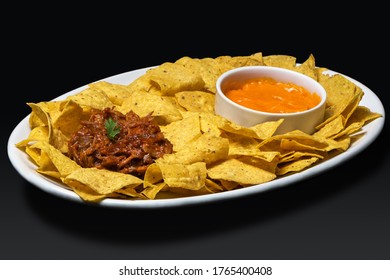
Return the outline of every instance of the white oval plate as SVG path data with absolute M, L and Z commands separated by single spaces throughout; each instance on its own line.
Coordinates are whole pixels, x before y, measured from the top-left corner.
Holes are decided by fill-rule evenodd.
M 383 105 L 378 97 L 367 87 L 361 83 L 345 75 L 344 76 L 363 89 L 364 95 L 360 103 L 375 112 L 382 114 L 382 117 L 375 120 L 363 127 L 365 135 L 351 145 L 348 150 L 330 159 L 301 172 L 284 177 L 278 178 L 272 181 L 250 187 L 218 193 L 188 197 L 172 198 L 148 200 L 140 200 L 106 199 L 96 205 L 108 207 L 133 208 L 154 208 L 180 206 L 220 201 L 227 199 L 235 198 L 258 193 L 268 190 L 283 187 L 322 173 L 350 159 L 368 147 L 379 135 L 384 125 L 385 117 L 385 113 Z M 80 197 L 67 187 L 44 176 L 36 172 L 37 166 L 29 160 L 28 155 L 17 148 L 15 144 L 28 137 L 30 131 L 28 115 L 15 127 L 9 138 L 7 148 L 10 161 L 19 174 L 26 180 L 37 187 L 53 195 L 66 199 L 82 203 L 85 203 Z M 108 82 L 126 85 L 146 72 L 150 67 L 119 74 L 103 79 Z M 64 99 L 68 96 L 75 94 L 88 87 L 88 84 L 58 97 L 52 100 L 60 100 Z M 329 74 L 335 74 L 336 72 L 329 70 Z

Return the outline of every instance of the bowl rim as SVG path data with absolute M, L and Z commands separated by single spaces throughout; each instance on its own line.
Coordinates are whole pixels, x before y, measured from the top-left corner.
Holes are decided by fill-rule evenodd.
M 281 117 L 282 118 L 288 116 L 294 116 L 306 114 L 319 109 L 319 108 L 323 107 L 326 102 L 327 98 L 327 94 L 326 90 L 323 85 L 311 77 L 300 72 L 285 68 L 273 66 L 259 65 L 253 65 L 251 66 L 243 66 L 231 69 L 223 73 L 217 78 L 216 83 L 216 94 L 220 96 L 223 100 L 231 105 L 248 112 L 253 113 L 260 115 Z M 317 92 L 313 93 L 320 96 L 320 102 L 315 106 L 309 109 L 301 111 L 295 112 L 279 113 L 269 112 L 258 110 L 252 109 L 239 104 L 233 101 L 226 96 L 223 92 L 221 86 L 222 82 L 226 77 L 242 71 L 248 70 L 255 70 L 257 69 L 266 69 L 274 71 L 279 71 L 302 77 L 303 79 L 308 80 L 315 84 L 321 88 L 321 93 Z

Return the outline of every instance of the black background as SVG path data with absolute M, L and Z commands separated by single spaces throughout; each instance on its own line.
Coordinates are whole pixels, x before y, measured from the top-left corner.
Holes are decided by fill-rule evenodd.
M 229 10 L 217 9 L 191 4 L 183 4 L 173 12 L 167 12 L 168 8 L 155 6 L 131 8 L 106 4 L 98 11 L 82 10 L 78 7 L 61 6 L 37 13 L 25 6 L 12 19 L 23 23 L 5 32 L 3 59 L 9 62 L 2 66 L 6 78 L 3 82 L 2 109 L 0 216 L 0 259 L 390 259 L 390 189 L 388 185 L 389 171 L 389 128 L 387 121 L 379 137 L 364 151 L 352 159 L 323 174 L 280 189 L 248 197 L 210 204 L 157 210 L 111 209 L 87 206 L 61 199 L 44 192 L 27 182 L 18 174 L 9 161 L 6 146 L 12 130 L 31 111 L 25 103 L 50 100 L 71 90 L 97 80 L 128 71 L 172 61 L 184 56 L 198 58 L 225 55 L 248 55 L 256 52 L 293 55 L 301 63 L 311 54 L 315 55 L 317 65 L 348 75 L 370 88 L 381 100 L 387 111 L 389 107 L 389 46 L 386 40 L 385 17 L 380 16 L 381 9 L 368 21 L 369 8 L 360 12 L 342 11 L 330 6 L 325 12 L 321 4 L 312 10 L 295 12 L 284 6 L 272 8 L 243 6 Z

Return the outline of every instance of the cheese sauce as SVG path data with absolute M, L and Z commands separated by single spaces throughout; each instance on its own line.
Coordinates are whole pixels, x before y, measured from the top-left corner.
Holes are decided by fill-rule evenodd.
M 309 91 L 302 87 L 292 83 L 288 83 L 278 82 L 271 78 L 259 78 L 261 79 L 252 80 L 245 83 L 239 88 L 229 90 L 224 94 L 231 100 L 245 107 L 260 111 L 274 113 L 290 113 L 304 111 L 314 107 L 320 103 L 320 98 L 317 94 L 311 93 Z

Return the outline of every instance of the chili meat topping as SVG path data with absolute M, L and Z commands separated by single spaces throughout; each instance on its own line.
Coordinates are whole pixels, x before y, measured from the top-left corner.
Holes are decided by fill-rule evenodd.
M 68 144 L 68 148 L 69 157 L 83 167 L 88 168 L 92 167 L 101 168 L 142 177 L 145 174 L 146 168 L 156 160 L 166 154 L 172 153 L 172 145 L 169 140 L 165 138 L 159 127 L 155 122 L 151 114 L 144 117 L 140 117 L 131 111 L 124 115 L 110 107 L 103 110 L 97 110 L 91 116 L 88 121 L 81 121 L 81 128 L 72 135 Z

